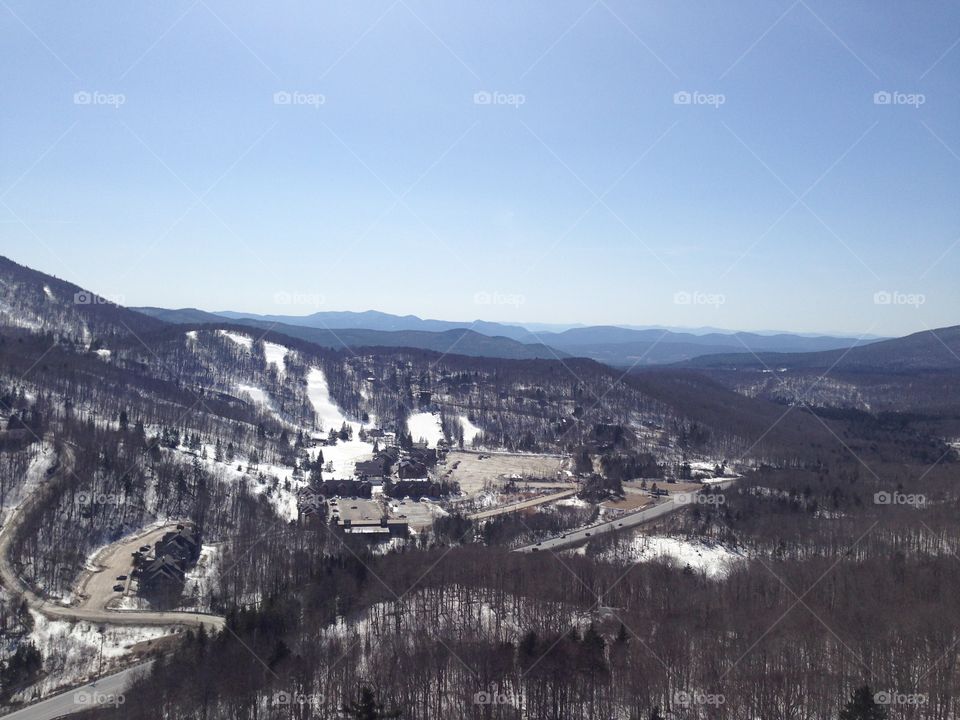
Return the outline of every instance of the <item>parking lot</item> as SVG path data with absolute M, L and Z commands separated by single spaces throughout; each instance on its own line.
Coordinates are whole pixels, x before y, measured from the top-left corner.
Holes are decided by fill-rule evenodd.
M 152 547 L 165 533 L 176 529 L 176 523 L 151 529 L 109 546 L 94 558 L 93 563 L 99 569 L 95 571 L 86 571 L 80 577 L 77 588 L 78 607 L 84 609 L 100 610 L 118 605 L 122 596 L 133 594 L 133 582 L 130 578 L 132 567 L 132 553 L 146 546 Z M 122 575 L 125 579 L 119 580 Z

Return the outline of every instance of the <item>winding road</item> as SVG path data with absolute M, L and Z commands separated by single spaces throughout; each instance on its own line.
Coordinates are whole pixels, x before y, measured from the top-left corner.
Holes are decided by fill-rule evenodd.
M 225 617 L 195 612 L 128 610 L 108 610 L 106 604 L 115 594 L 103 592 L 103 588 L 114 585 L 115 560 L 122 556 L 127 557 L 131 546 L 148 543 L 157 534 L 170 528 L 164 527 L 142 531 L 116 542 L 99 554 L 105 564 L 98 570 L 85 575 L 80 583 L 81 593 L 86 590 L 86 595 L 79 605 L 67 606 L 49 602 L 31 591 L 10 561 L 11 550 L 18 534 L 47 488 L 56 483 L 72 472 L 74 457 L 71 448 L 64 446 L 57 471 L 45 479 L 36 490 L 9 514 L 7 521 L 0 530 L 0 582 L 7 590 L 22 595 L 30 608 L 53 620 L 82 621 L 106 625 L 130 626 L 203 627 L 215 633 L 225 627 Z M 101 678 L 83 687 L 65 691 L 3 717 L 18 720 L 50 720 L 90 709 L 121 694 L 150 663 L 141 664 Z
M 225 619 L 220 616 L 194 612 L 123 610 L 109 610 L 104 607 L 95 607 L 90 605 L 66 606 L 50 602 L 35 594 L 22 580 L 10 560 L 10 551 L 20 529 L 47 487 L 62 480 L 65 475 L 72 472 L 73 460 L 72 450 L 65 447 L 58 470 L 11 513 L 6 523 L 0 530 L 0 581 L 8 590 L 22 595 L 31 608 L 51 619 L 73 621 L 83 621 L 130 626 L 204 626 L 209 630 L 217 631 L 224 627 Z M 141 539 L 142 533 L 120 541 L 114 545 L 127 544 Z M 108 567 L 98 572 L 110 572 Z

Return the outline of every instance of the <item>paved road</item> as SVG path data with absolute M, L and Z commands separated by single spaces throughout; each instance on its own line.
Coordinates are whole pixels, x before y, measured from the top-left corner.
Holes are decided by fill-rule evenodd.
M 666 497 L 663 502 L 648 508 L 579 530 L 571 531 L 562 536 L 519 548 L 515 551 L 522 552 L 529 552 L 555 550 L 585 542 L 604 533 L 638 526 L 683 507 L 691 494 L 683 493 Z
M 479 520 L 506 514 L 571 497 L 577 493 L 578 489 L 571 489 L 547 495 L 538 496 L 534 498 L 516 503 L 495 508 L 472 514 L 467 516 L 470 520 Z
M 122 706 L 123 694 L 138 676 L 148 670 L 153 661 L 149 661 L 114 674 L 103 677 L 93 683 L 66 691 L 41 702 L 29 706 L 5 716 L 2 720 L 53 720 L 99 706 L 116 704 Z
M 582 543 L 605 533 L 638 526 L 675 511 L 696 501 L 699 492 L 691 492 L 675 493 L 664 497 L 657 505 L 582 529 L 569 532 L 562 536 L 515 549 L 518 552 L 529 552 L 554 550 Z M 713 484 L 714 489 L 726 489 L 732 484 L 733 479 Z

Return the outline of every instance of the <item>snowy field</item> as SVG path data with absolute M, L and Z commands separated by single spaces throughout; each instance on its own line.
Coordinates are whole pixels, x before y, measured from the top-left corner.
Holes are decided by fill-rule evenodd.
M 270 342 L 264 342 L 264 349 L 267 362 L 276 366 L 278 370 L 278 372 L 282 374 L 286 372 L 286 366 L 285 359 L 289 351 L 287 347 Z
M 252 349 L 252 339 L 245 335 L 224 330 L 219 330 L 218 333 L 222 336 L 227 338 L 248 351 Z
M 650 561 L 667 561 L 681 568 L 688 566 L 695 571 L 702 573 L 711 578 L 723 578 L 737 563 L 745 561 L 746 557 L 740 552 L 718 543 L 708 543 L 679 537 L 640 535 L 632 539 L 628 549 L 627 561 L 631 563 Z
M 325 436 L 331 429 L 338 430 L 345 424 L 353 431 L 353 440 L 338 441 L 336 445 L 312 449 L 310 453 L 312 460 L 322 451 L 325 465 L 330 464 L 331 471 L 324 476 L 331 479 L 352 479 L 356 463 L 360 461 L 373 459 L 373 443 L 358 440 L 358 435 L 363 424 L 348 419 L 330 396 L 329 387 L 324 373 L 318 368 L 313 368 L 307 373 L 308 397 L 314 409 L 321 432 Z
M 435 448 L 438 442 L 444 438 L 439 415 L 432 413 L 427 413 L 423 412 L 410 415 L 407 421 L 407 427 L 410 434 L 415 442 L 425 441 L 430 448 Z
M 482 429 L 472 423 L 467 416 L 461 416 L 460 421 L 463 432 L 464 446 L 471 446 L 477 437 L 483 433 Z

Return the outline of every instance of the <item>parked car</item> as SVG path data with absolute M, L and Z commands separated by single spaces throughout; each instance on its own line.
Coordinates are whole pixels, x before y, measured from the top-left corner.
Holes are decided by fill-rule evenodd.
M 124 574 L 116 576 L 116 580 L 121 581 L 126 581 L 128 578 L 128 576 Z
M 125 588 L 123 584 L 118 584 L 113 586 L 113 590 L 117 592 L 123 592 Z

